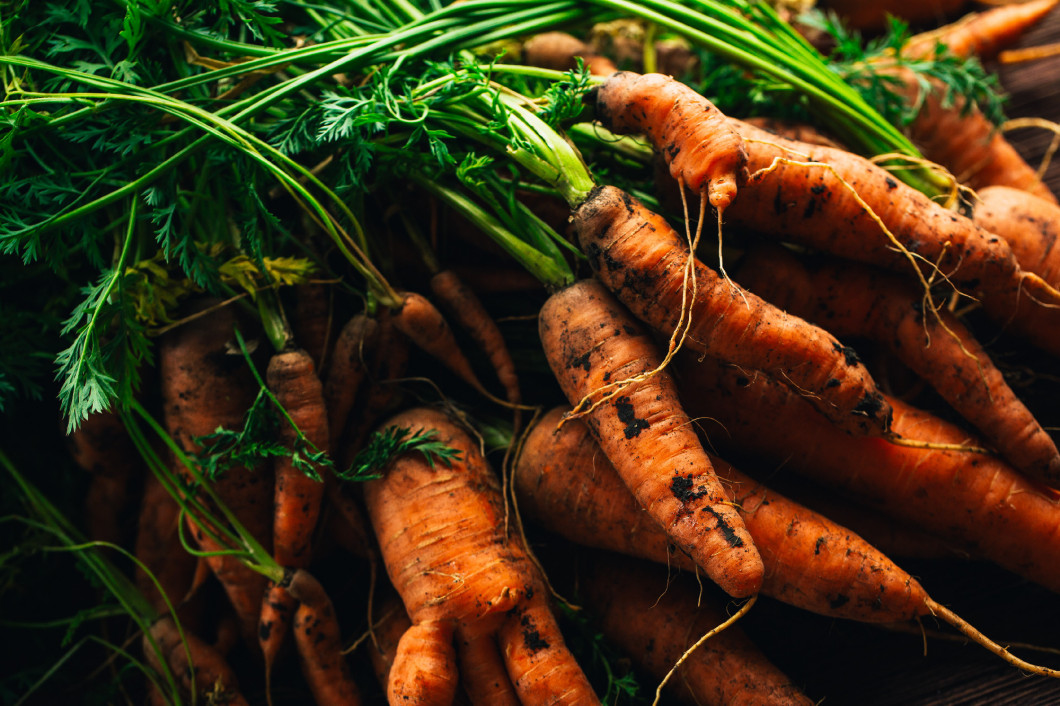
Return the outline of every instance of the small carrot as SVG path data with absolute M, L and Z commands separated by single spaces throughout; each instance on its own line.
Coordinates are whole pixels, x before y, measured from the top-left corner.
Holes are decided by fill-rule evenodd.
M 298 603 L 294 616 L 292 630 L 300 659 L 301 670 L 318 706 L 355 706 L 361 703 L 359 691 L 351 675 L 342 649 L 341 636 L 337 619 L 331 599 L 319 581 L 304 569 L 298 569 L 289 574 L 290 580 L 284 587 Z
M 945 45 L 949 53 L 958 57 L 976 56 L 985 62 L 996 58 L 999 52 L 1015 43 L 1036 25 L 1045 19 L 1058 4 L 1058 0 L 1030 0 L 1022 2 L 1002 4 L 983 11 L 970 13 L 952 23 L 912 36 L 902 48 L 902 53 L 911 57 L 933 57 L 939 43 Z
M 324 395 L 329 425 L 329 443 L 333 449 L 337 445 L 356 401 L 357 395 L 368 372 L 369 357 L 373 354 L 379 338 L 379 324 L 376 318 L 362 312 L 350 318 L 340 332 L 335 344 L 331 362 L 325 379 Z
M 658 679 L 664 679 L 683 654 L 702 636 L 729 618 L 722 606 L 700 598 L 698 588 L 686 577 L 669 577 L 663 568 L 612 555 L 595 554 L 579 564 L 578 587 L 583 593 L 587 610 L 595 619 L 605 637 L 617 645 L 638 666 Z M 810 706 L 814 703 L 754 645 L 738 626 L 733 625 L 713 636 L 696 649 L 677 670 L 668 684 L 670 693 L 685 704 L 768 704 L 776 706 Z
M 414 449 L 400 454 L 387 465 L 382 478 L 365 483 L 365 500 L 390 580 L 400 595 L 414 626 L 400 640 L 388 687 L 391 704 L 428 696 L 423 679 L 438 679 L 442 685 L 454 684 L 458 678 L 451 639 L 457 629 L 468 629 L 473 634 L 493 634 L 516 694 L 523 703 L 596 703 L 591 688 L 564 643 L 545 602 L 548 593 L 519 540 L 504 533 L 504 507 L 499 481 L 489 468 L 476 443 L 446 415 L 430 409 L 412 409 L 389 419 L 384 425 L 433 435 L 432 443 L 449 449 L 445 464 Z M 413 649 L 413 645 L 434 646 L 429 649 Z
M 401 308 L 394 312 L 394 326 L 403 333 L 418 347 L 434 357 L 476 390 L 485 395 L 490 396 L 478 378 L 469 361 L 460 348 L 447 321 L 438 309 L 427 299 L 421 295 L 413 292 L 405 292 Z
M 399 640 L 412 623 L 397 593 L 392 593 L 385 598 L 374 602 L 372 637 L 367 647 L 372 666 L 380 685 L 385 689 L 388 683 L 388 676 L 396 655 Z
M 843 429 L 856 434 L 885 435 L 890 412 L 866 368 L 851 350 L 826 331 L 779 309 L 694 260 L 694 292 L 687 294 L 685 263 L 689 258 L 689 248 L 664 219 L 616 187 L 601 187 L 574 212 L 574 223 L 581 246 L 596 274 L 637 317 L 668 336 L 687 325 L 687 347 L 748 368 L 759 369 L 790 384 L 814 401 L 814 405 Z M 683 323 L 685 309 L 690 323 Z
M 675 383 L 666 370 L 659 370 L 662 358 L 654 342 L 633 317 L 600 283 L 585 279 L 557 292 L 544 304 L 539 315 L 540 335 L 547 360 L 568 400 L 575 406 L 613 381 L 638 379 L 610 399 L 605 397 L 591 406 L 584 417 L 604 452 L 635 497 L 681 549 L 690 555 L 719 586 L 737 598 L 757 593 L 764 577 L 761 558 L 735 509 L 728 504 L 725 494 L 679 400 Z
M 595 88 L 590 98 L 594 103 L 598 119 L 608 128 L 619 134 L 635 133 L 644 134 L 669 163 L 673 178 L 696 193 L 706 195 L 710 204 L 720 213 L 726 210 L 747 176 L 747 155 L 740 136 L 725 120 L 725 116 L 710 102 L 681 82 L 660 74 L 640 74 L 620 71 Z
M 182 621 L 196 628 L 202 612 L 202 605 L 184 603 L 192 589 L 198 561 L 182 547 L 178 533 L 181 514 L 179 505 L 154 474 L 146 474 L 134 550 L 139 563 L 136 570 L 136 585 L 156 612 L 163 615 L 171 604 L 177 607 Z
M 807 266 L 792 253 L 782 248 L 760 248 L 749 251 L 741 262 L 738 281 L 781 308 L 816 323 L 845 338 L 867 338 L 879 342 L 930 385 L 1017 469 L 1050 485 L 1060 484 L 1060 453 L 1052 439 L 1011 388 L 976 338 L 956 317 L 945 310 L 925 316 L 922 292 L 907 282 L 889 273 L 851 263 L 829 261 Z
M 489 359 L 497 376 L 504 388 L 508 402 L 518 406 L 522 399 L 516 367 L 502 333 L 475 293 L 467 287 L 453 270 L 441 270 L 432 277 L 430 283 L 432 292 L 441 301 L 455 321 L 465 329 Z
M 819 9 L 827 11 L 834 11 L 849 27 L 866 32 L 878 32 L 885 28 L 886 18 L 891 15 L 912 24 L 930 22 L 935 22 L 940 18 L 951 14 L 966 6 L 968 0 L 876 0 L 872 3 L 861 0 L 820 0 Z

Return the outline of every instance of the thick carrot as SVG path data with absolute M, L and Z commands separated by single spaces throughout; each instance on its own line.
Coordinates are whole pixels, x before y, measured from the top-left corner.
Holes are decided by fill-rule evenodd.
M 976 223 L 995 232 L 1008 242 L 1022 267 L 1037 274 L 1050 283 L 1060 284 L 1060 248 L 1056 245 L 1060 234 L 1060 207 L 1016 189 L 998 186 L 981 189 L 973 215 Z M 984 309 L 990 317 L 1008 330 L 1016 333 L 1038 347 L 1055 355 L 1060 355 L 1060 309 L 1040 306 L 1026 296 L 1019 297 L 1010 292 L 982 298 Z
M 975 225 L 971 220 L 945 208 L 890 176 L 888 172 L 863 158 L 840 150 L 787 140 L 734 120 L 729 121 L 745 140 L 752 175 L 727 212 L 728 222 L 766 233 L 782 233 L 782 238 L 844 257 L 912 274 L 911 252 L 927 275 L 938 269 L 951 280 L 971 290 L 1042 291 L 1044 297 L 1055 297 L 1053 288 L 1021 269 L 1009 247 L 1001 238 Z M 897 241 L 890 240 L 881 223 Z M 776 160 L 795 160 L 795 164 Z M 907 251 L 900 253 L 897 243 Z
M 679 328 L 684 305 L 691 320 L 685 346 L 748 368 L 759 369 L 796 387 L 836 424 L 851 433 L 881 435 L 887 432 L 889 410 L 871 377 L 852 349 L 842 345 L 833 335 L 768 303 L 695 260 L 695 290 L 689 305 L 683 304 L 686 293 L 685 264 L 689 257 L 689 247 L 661 216 L 652 212 L 635 199 L 616 187 L 601 187 L 575 211 L 574 222 L 581 246 L 597 275 L 636 316 L 668 336 Z
M 742 284 L 779 307 L 828 328 L 831 332 L 844 338 L 867 337 L 882 344 L 933 387 L 960 415 L 977 429 L 1016 469 L 1054 486 L 1060 483 L 1060 453 L 1050 435 L 1045 431 L 1009 385 L 972 333 L 951 313 L 943 309 L 935 315 L 925 315 L 922 292 L 913 285 L 888 273 L 850 263 L 830 261 L 807 267 L 790 251 L 778 247 L 751 249 L 742 260 L 737 278 Z
M 522 398 L 515 364 L 501 332 L 497 325 L 473 291 L 467 287 L 453 270 L 442 270 L 432 277 L 430 283 L 432 291 L 458 324 L 464 328 L 488 357 L 498 378 L 504 387 L 507 401 L 518 405 Z
M 388 465 L 383 478 L 365 484 L 365 499 L 389 577 L 400 595 L 414 626 L 400 641 L 397 658 L 390 672 L 389 696 L 392 704 L 423 695 L 421 679 L 435 670 L 445 685 L 456 679 L 456 667 L 437 670 L 438 665 L 450 665 L 451 642 L 438 639 L 459 629 L 498 635 L 498 645 L 516 693 L 523 703 L 597 703 L 590 686 L 560 637 L 546 606 L 541 613 L 547 591 L 520 542 L 504 533 L 504 505 L 499 484 L 475 442 L 443 413 L 427 409 L 414 409 L 391 418 L 384 424 L 437 435 L 434 440 L 460 453 L 449 465 L 430 461 L 415 449 L 399 455 Z M 420 642 L 430 636 L 433 651 L 406 649 L 406 640 Z
M 329 426 L 329 444 L 335 449 L 357 399 L 357 394 L 368 372 L 368 360 L 379 341 L 379 324 L 377 319 L 363 312 L 352 316 L 341 330 L 335 344 L 331 362 L 325 379 L 324 394 Z
M 729 618 L 722 607 L 709 600 L 701 600 L 698 589 L 688 576 L 672 578 L 660 567 L 613 555 L 597 554 L 580 564 L 578 587 L 583 592 L 586 609 L 597 621 L 604 636 L 613 642 L 641 668 L 658 679 L 663 679 L 686 651 L 703 635 Z M 696 649 L 679 668 L 668 683 L 670 693 L 684 703 L 742 705 L 764 704 L 812 706 L 813 702 L 784 674 L 766 658 L 738 626 L 733 625 L 713 636 Z
M 298 602 L 293 621 L 293 632 L 300 660 L 301 671 L 308 684 L 318 706 L 355 706 L 361 703 L 360 695 L 342 651 L 341 634 L 332 602 L 326 591 L 316 578 L 303 569 L 297 569 L 290 576 L 290 582 L 284 587 Z
M 712 417 L 724 426 L 725 433 L 707 433 L 720 446 L 752 453 L 854 495 L 893 516 L 967 547 L 971 552 L 1055 591 L 1060 589 L 1060 510 L 1055 495 L 994 457 L 948 450 L 908 448 L 869 438 L 853 438 L 838 432 L 799 398 L 764 376 L 752 377 L 715 363 L 690 361 L 681 366 L 686 403 L 694 413 Z M 908 438 L 931 442 L 976 444 L 962 429 L 893 398 L 895 430 Z
M 928 612 L 924 589 L 882 553 L 852 532 L 742 474 L 717 456 L 710 457 L 725 490 L 726 500 L 736 507 L 762 557 L 765 570 L 761 593 L 806 610 L 836 618 L 885 623 L 906 621 Z M 548 529 L 572 541 L 692 571 L 696 567 L 685 553 L 674 551 L 665 534 L 636 503 L 584 424 L 574 420 L 555 430 L 564 409 L 557 408 L 549 412 L 531 431 L 519 457 L 514 481 L 521 507 Z
M 159 344 L 158 363 L 162 388 L 164 422 L 171 436 L 186 451 L 200 451 L 195 439 L 212 433 L 220 427 L 234 430 L 242 427 L 244 415 L 252 403 L 257 385 L 242 355 L 225 352 L 237 321 L 231 309 L 225 307 L 177 328 L 164 335 Z M 213 483 L 216 492 L 243 525 L 259 542 L 268 547 L 271 539 L 273 485 L 270 474 L 260 469 L 232 467 Z M 239 618 L 244 639 L 256 646 L 261 602 L 265 587 L 265 578 L 247 567 L 240 559 L 229 555 L 213 555 L 207 561 L 222 584 Z M 192 534 L 202 550 L 213 552 L 222 549 L 198 526 L 193 523 Z M 199 302 L 195 311 L 202 311 L 210 302 Z M 176 471 L 186 473 L 182 466 Z
M 591 47 L 572 35 L 564 32 L 553 31 L 537 34 L 523 45 L 523 59 L 526 64 L 561 71 L 570 70 L 576 68 L 576 59 L 581 58 L 586 67 L 592 75 L 609 76 L 618 70 L 610 58 L 597 54 Z
M 91 539 L 124 544 L 123 516 L 130 503 L 130 484 L 144 474 L 141 460 L 120 419 L 114 412 L 100 412 L 88 416 L 76 430 L 68 436 L 68 443 L 73 460 L 83 469 L 92 475 L 84 505 L 88 535 Z
M 970 13 L 955 22 L 912 36 L 903 47 L 902 53 L 911 57 L 928 57 L 934 55 L 938 44 L 944 44 L 950 54 L 960 57 L 978 56 L 984 62 L 994 59 L 1000 51 L 1014 44 L 1026 33 L 1045 18 L 1058 5 L 1058 0 L 1031 0 L 1024 2 L 1008 3 L 979 12 Z
M 741 598 L 758 592 L 764 574 L 760 556 L 735 509 L 731 507 L 688 418 L 680 405 L 674 381 L 664 369 L 627 386 L 619 395 L 593 406 L 585 418 L 604 452 L 635 497 L 682 550 L 686 552 L 729 594 Z M 600 283 L 585 279 L 552 295 L 539 314 L 540 337 L 551 368 L 569 401 L 574 405 L 610 383 L 657 371 L 663 358 L 651 338 L 633 317 Z
M 401 636 L 390 672 L 387 691 L 390 704 L 411 704 L 415 706 L 437 705 L 442 706 L 453 703 L 457 690 L 459 672 L 453 638 L 455 626 L 451 621 L 433 621 L 429 620 L 412 624 Z
M 197 699 L 201 703 L 235 706 L 249 704 L 239 689 L 239 683 L 235 672 L 220 653 L 193 633 L 185 629 L 182 639 L 175 622 L 167 615 L 157 620 L 150 628 L 150 637 L 156 642 L 158 653 L 145 634 L 142 642 L 145 655 L 149 664 L 157 671 L 161 672 L 164 664 L 171 670 L 184 695 Z
M 672 176 L 696 193 L 706 194 L 710 204 L 720 212 L 726 211 L 746 177 L 747 154 L 740 137 L 725 120 L 725 116 L 711 103 L 684 84 L 661 74 L 639 74 L 631 72 L 618 72 L 594 89 L 594 101 L 597 117 L 606 127 L 619 134 L 634 133 L 643 134 L 669 163 Z

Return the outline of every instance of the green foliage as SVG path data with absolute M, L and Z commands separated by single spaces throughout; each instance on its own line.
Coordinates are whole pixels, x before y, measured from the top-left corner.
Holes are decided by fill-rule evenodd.
M 363 449 L 357 453 L 350 467 L 337 475 L 345 480 L 356 481 L 365 481 L 381 478 L 383 469 L 396 457 L 404 453 L 414 451 L 422 453 L 431 469 L 437 461 L 450 468 L 454 461 L 459 461 L 461 452 L 437 440 L 437 432 L 433 430 L 416 430 L 395 426 L 390 426 L 372 433 Z

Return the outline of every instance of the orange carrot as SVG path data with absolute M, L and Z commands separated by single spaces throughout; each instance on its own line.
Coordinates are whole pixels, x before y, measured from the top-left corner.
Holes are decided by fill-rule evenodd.
M 377 679 L 385 689 L 388 682 L 388 676 L 396 655 L 398 642 L 403 634 L 413 624 L 397 594 L 393 593 L 383 599 L 374 601 L 373 628 L 373 638 L 367 648 Z
M 751 369 L 760 369 L 800 390 L 837 425 L 851 433 L 879 435 L 886 433 L 890 413 L 868 372 L 851 349 L 844 346 L 830 333 L 788 314 L 744 290 L 696 260 L 695 265 L 695 291 L 687 310 L 691 321 L 685 346 Z M 684 272 L 690 249 L 664 219 L 618 188 L 604 187 L 597 190 L 575 211 L 574 222 L 581 246 L 597 275 L 637 317 L 669 336 L 679 327 L 686 287 Z
M 504 506 L 499 482 L 478 450 L 478 445 L 444 414 L 428 409 L 413 409 L 389 419 L 385 425 L 436 436 L 433 441 L 458 452 L 447 464 L 427 458 L 418 450 L 406 451 L 392 460 L 381 479 L 365 483 L 365 500 L 389 577 L 401 597 L 414 626 L 401 639 L 387 690 L 392 704 L 427 697 L 433 688 L 448 690 L 458 679 L 451 638 L 456 629 L 497 635 L 497 645 L 516 694 L 523 703 L 596 703 L 590 686 L 562 640 L 547 607 L 544 584 L 519 541 L 504 534 Z M 438 680 L 439 687 L 424 686 Z
M 826 484 L 850 493 L 893 516 L 967 547 L 972 552 L 1054 591 L 1060 591 L 1060 564 L 1054 560 L 1060 550 L 1060 506 L 1052 492 L 1016 472 L 1001 460 L 988 456 L 948 450 L 899 447 L 877 439 L 850 437 L 837 432 L 799 398 L 763 376 L 752 377 L 716 364 L 691 362 L 681 365 L 686 404 L 697 414 L 714 417 L 725 428 L 725 434 L 710 434 L 713 441 L 777 462 Z M 895 430 L 908 438 L 932 442 L 976 444 L 963 430 L 893 398 Z
M 394 313 L 394 325 L 422 350 L 433 356 L 475 389 L 483 393 L 488 394 L 475 373 L 469 361 L 459 347 L 449 325 L 441 313 L 428 299 L 416 293 L 406 291 L 401 308 Z
M 433 276 L 430 283 L 432 291 L 458 323 L 465 329 L 488 357 L 506 392 L 506 399 L 513 404 L 518 404 L 522 401 L 516 367 L 499 328 L 473 291 L 465 285 L 453 270 L 442 270 Z
M 583 592 L 586 609 L 597 621 L 604 636 L 613 642 L 641 668 L 658 679 L 663 679 L 686 651 L 703 635 L 729 618 L 722 607 L 709 600 L 700 600 L 698 589 L 688 576 L 671 578 L 659 567 L 612 555 L 598 554 L 580 564 L 578 587 Z M 810 706 L 814 703 L 791 680 L 772 664 L 735 624 L 713 636 L 691 654 L 668 682 L 669 692 L 683 702 L 691 704 L 768 704 L 776 706 Z
M 195 439 L 212 433 L 220 427 L 235 429 L 242 427 L 243 417 L 254 399 L 256 385 L 243 357 L 226 353 L 226 346 L 233 334 L 235 318 L 230 308 L 223 308 L 170 331 L 160 340 L 158 364 L 162 386 L 164 421 L 171 436 L 186 451 L 199 451 Z M 232 467 L 214 482 L 215 491 L 248 531 L 266 547 L 270 544 L 273 488 L 270 475 L 263 470 Z M 244 639 L 256 646 L 261 602 L 265 587 L 265 577 L 248 568 L 239 558 L 228 555 L 213 555 L 207 561 L 222 584 L 239 618 Z M 191 522 L 193 536 L 202 550 L 213 552 L 222 549 L 198 526 Z M 199 302 L 198 307 L 205 307 L 209 302 Z M 176 471 L 186 473 L 182 466 Z
M 576 59 L 580 57 L 591 75 L 608 76 L 618 71 L 614 63 L 608 58 L 595 53 L 592 48 L 572 35 L 562 32 L 554 31 L 537 34 L 523 45 L 523 59 L 526 64 L 561 71 L 567 71 L 576 67 Z
M 198 561 L 182 547 L 178 533 L 181 508 L 154 474 L 146 474 L 134 552 L 141 565 L 136 568 L 136 585 L 156 612 L 162 614 L 168 611 L 167 599 L 170 604 L 178 607 L 181 621 L 197 627 L 202 605 L 184 603 L 192 589 Z
M 379 325 L 378 320 L 362 312 L 353 316 L 343 327 L 335 344 L 331 363 L 327 373 L 324 388 L 324 395 L 329 425 L 329 444 L 335 448 L 344 429 L 362 383 L 368 372 L 368 358 L 378 343 L 379 335 Z
M 664 369 L 627 386 L 619 395 L 593 406 L 585 418 L 601 447 L 635 497 L 680 548 L 691 556 L 728 594 L 742 598 L 757 593 L 764 575 L 760 556 L 735 509 L 731 507 L 688 418 L 680 404 L 674 382 Z M 539 314 L 540 335 L 548 362 L 567 398 L 574 404 L 608 384 L 658 370 L 662 358 L 653 341 L 626 309 L 598 282 L 585 279 L 551 296 Z
M 1022 267 L 1039 275 L 1049 283 L 1060 284 L 1060 249 L 1056 246 L 1060 233 L 1060 207 L 1016 189 L 997 186 L 981 189 L 973 215 L 976 223 L 1004 238 L 1009 244 Z M 1009 330 L 1023 337 L 1034 345 L 1055 355 L 1060 355 L 1060 311 L 1054 308 L 1042 307 L 1026 296 L 1018 297 L 1009 292 L 982 298 L 984 309 L 991 318 Z
M 1000 51 L 1014 44 L 1026 33 L 1045 18 L 1058 5 L 1058 0 L 1031 0 L 1024 2 L 1008 3 L 979 12 L 970 13 L 955 22 L 910 37 L 902 49 L 902 53 L 911 57 L 928 57 L 934 55 L 938 44 L 944 44 L 950 54 L 960 57 L 978 56 L 984 62 L 995 58 Z
M 88 416 L 76 430 L 67 437 L 74 461 L 92 476 L 84 504 L 88 534 L 91 539 L 123 544 L 122 517 L 130 503 L 129 483 L 143 474 L 141 459 L 128 436 L 120 418 L 114 412 L 100 412 Z
M 234 671 L 220 653 L 193 633 L 185 629 L 182 640 L 181 635 L 171 617 L 167 615 L 156 621 L 150 628 L 150 637 L 156 644 L 160 655 L 145 634 L 143 641 L 143 649 L 148 662 L 157 671 L 161 672 L 164 664 L 172 671 L 179 687 L 185 695 L 204 703 L 232 706 L 241 706 L 249 703 L 240 692 L 238 680 Z
M 594 101 L 598 118 L 607 127 L 617 133 L 637 133 L 645 135 L 669 163 L 672 177 L 696 193 L 706 195 L 710 204 L 721 214 L 733 200 L 737 190 L 746 178 L 747 155 L 740 137 L 725 121 L 725 117 L 714 105 L 681 82 L 660 74 L 638 74 L 631 72 L 618 72 L 594 89 Z
M 297 569 L 290 576 L 290 583 L 284 587 L 298 602 L 292 626 L 302 671 L 317 704 L 321 706 L 356 706 L 361 703 L 360 695 L 342 651 L 341 635 L 332 602 L 325 589 L 313 576 L 303 569 Z
M 749 155 L 749 166 L 753 175 L 727 211 L 728 222 L 766 233 L 780 233 L 786 239 L 843 257 L 913 274 L 913 266 L 908 255 L 895 247 L 899 242 L 928 275 L 938 269 L 952 281 L 967 288 L 1012 291 L 1044 291 L 1046 297 L 1054 297 L 1054 291 L 1039 278 L 1021 269 L 1006 242 L 975 225 L 971 220 L 945 208 L 890 176 L 887 171 L 856 155 L 839 150 L 787 140 L 731 119 L 731 123 L 744 139 Z M 796 160 L 799 164 L 775 163 L 780 159 Z M 871 208 L 879 223 L 870 215 L 865 205 Z M 897 244 L 881 227 L 883 223 Z
M 726 501 L 735 506 L 760 552 L 765 570 L 761 593 L 800 608 L 831 617 L 885 623 L 905 621 L 927 613 L 927 594 L 908 574 L 856 534 L 747 477 L 716 456 L 710 458 L 726 492 Z M 563 411 L 558 407 L 547 414 L 530 432 L 519 458 L 514 480 L 521 506 L 548 529 L 578 543 L 691 570 L 696 567 L 686 554 L 673 550 L 665 534 L 636 503 L 584 424 L 572 421 L 555 430 Z
M 793 314 L 828 327 L 829 331 L 845 338 L 867 337 L 884 345 L 929 384 L 1019 470 L 1052 485 L 1060 484 L 1060 453 L 1052 439 L 1009 386 L 984 349 L 957 317 L 942 309 L 937 316 L 924 314 L 922 293 L 915 286 L 887 273 L 850 263 L 824 262 L 810 268 L 784 248 L 761 248 L 750 251 L 741 263 L 738 279 L 751 290 Z

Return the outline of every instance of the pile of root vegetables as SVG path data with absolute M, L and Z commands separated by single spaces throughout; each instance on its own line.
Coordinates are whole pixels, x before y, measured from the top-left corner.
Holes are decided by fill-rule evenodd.
M 653 2 L 619 12 L 618 3 L 429 2 L 241 3 L 125 3 L 105 11 L 76 0 L 50 0 L 45 11 L 16 7 L 4 43 L 2 253 L 9 354 L 0 355 L 0 456 L 4 509 L 0 622 L 8 634 L 3 703 L 296 704 L 583 704 L 1046 703 L 1060 695 L 1060 646 L 1049 624 L 1060 588 L 1060 462 L 1055 365 L 1060 352 L 1060 212 L 1056 181 L 1007 141 L 979 93 L 978 63 L 1031 44 L 1035 26 L 1060 26 L 1058 1 L 1039 0 L 977 12 L 940 28 L 911 15 L 917 33 L 842 78 L 823 59 L 843 39 L 841 19 L 732 1 Z M 856 83 L 876 81 L 907 117 L 893 125 L 857 96 Z M 732 106 L 766 86 L 778 93 L 776 114 L 733 115 Z M 1016 126 L 1060 133 L 1043 117 Z

